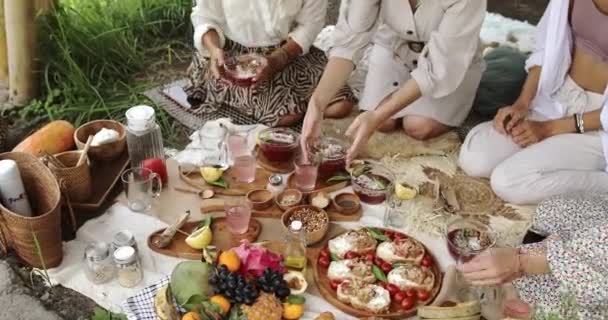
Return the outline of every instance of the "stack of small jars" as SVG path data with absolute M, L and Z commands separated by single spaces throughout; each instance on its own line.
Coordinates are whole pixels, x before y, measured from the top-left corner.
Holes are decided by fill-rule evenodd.
M 111 245 L 104 242 L 92 242 L 85 248 L 85 258 L 86 266 L 85 273 L 89 281 L 95 284 L 100 284 L 108 282 L 116 276 L 119 284 L 123 287 L 130 288 L 137 286 L 143 280 L 143 271 L 141 267 L 138 251 L 137 244 L 132 233 L 126 229 L 115 234 Z

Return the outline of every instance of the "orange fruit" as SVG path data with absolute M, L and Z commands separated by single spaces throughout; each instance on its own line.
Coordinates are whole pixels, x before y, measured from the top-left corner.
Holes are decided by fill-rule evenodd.
M 200 315 L 196 312 L 192 312 L 194 311 L 184 314 L 184 316 L 180 319 L 183 320 L 201 320 Z
M 210 298 L 210 300 L 211 302 L 217 305 L 223 310 L 224 314 L 227 314 L 229 311 L 231 307 L 231 305 L 230 303 L 224 296 L 220 295 L 215 295 Z
M 225 265 L 230 272 L 237 272 L 239 269 L 241 264 L 240 259 L 234 250 L 229 250 L 221 253 L 218 259 L 218 265 Z

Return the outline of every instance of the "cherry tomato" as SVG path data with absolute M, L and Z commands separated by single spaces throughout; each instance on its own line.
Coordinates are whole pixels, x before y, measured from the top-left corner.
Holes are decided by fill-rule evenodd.
M 329 257 L 330 255 L 330 253 L 328 247 L 324 247 L 320 252 L 320 256 L 323 257 Z
M 390 272 L 392 269 L 392 265 L 390 263 L 384 262 L 383 262 L 381 266 L 380 266 L 383 272 L 386 273 Z
M 406 296 L 405 292 L 401 291 L 397 293 L 396 293 L 393 298 L 394 301 L 399 304 L 400 303 L 406 298 Z
M 396 232 L 394 235 L 394 239 L 397 240 L 402 240 L 407 238 L 407 236 L 401 233 Z
M 401 301 L 400 305 L 403 310 L 409 310 L 413 308 L 415 303 L 414 299 L 407 297 L 406 297 Z
M 434 263 L 433 258 L 428 255 L 425 255 L 421 262 L 421 265 L 425 267 L 429 267 L 433 265 Z
M 345 254 L 345 259 L 354 259 L 360 256 L 355 252 L 350 251 Z
M 331 280 L 330 282 L 330 286 L 333 290 L 337 290 L 338 287 L 341 283 L 341 281 L 337 280 Z
M 400 288 L 393 284 L 391 284 L 389 283 L 386 287 L 386 288 L 389 292 L 391 296 L 391 297 L 400 292 Z
M 365 260 L 368 262 L 373 263 L 375 258 L 375 257 L 374 253 L 370 252 L 365 255 Z
M 416 299 L 417 297 L 417 290 L 413 288 L 412 288 L 405 290 L 406 297 L 413 299 Z
M 374 259 L 374 264 L 380 267 L 381 267 L 384 262 L 382 259 L 376 256 Z
M 319 257 L 318 262 L 319 266 L 326 268 L 329 267 L 330 263 L 330 261 L 328 257 L 324 257 L 323 256 Z
M 419 289 L 417 293 L 417 297 L 419 301 L 425 301 L 429 299 L 430 295 L 428 291 L 423 289 Z
M 384 233 L 385 236 L 392 240 L 394 236 L 394 233 L 389 230 L 385 230 Z

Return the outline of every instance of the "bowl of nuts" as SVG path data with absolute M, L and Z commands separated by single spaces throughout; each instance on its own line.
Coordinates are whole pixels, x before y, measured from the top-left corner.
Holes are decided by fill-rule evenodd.
M 287 189 L 276 196 L 275 202 L 280 209 L 284 211 L 288 210 L 296 206 L 300 205 L 303 199 L 303 194 L 299 190 L 293 189 Z
M 317 207 L 310 205 L 303 205 L 301 206 L 294 207 L 288 210 L 283 214 L 281 219 L 284 229 L 288 231 L 288 226 L 295 220 L 301 221 L 306 232 L 307 245 L 311 245 L 317 243 L 323 239 L 327 233 L 329 226 L 329 217 L 326 211 Z

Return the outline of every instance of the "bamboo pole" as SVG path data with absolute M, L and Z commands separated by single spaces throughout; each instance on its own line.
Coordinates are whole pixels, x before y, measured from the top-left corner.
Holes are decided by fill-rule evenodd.
M 35 3 L 31 0 L 4 0 L 4 7 L 6 31 L 9 75 L 9 101 L 14 105 L 25 105 L 35 97 L 37 85 L 34 75 L 34 65 L 36 36 L 35 13 Z
M 36 0 L 36 12 L 39 14 L 43 14 L 48 12 L 54 8 L 55 4 L 55 0 Z
M 0 0 L 0 89 L 4 89 L 8 88 L 8 64 L 7 47 L 5 26 L 4 9 L 4 0 Z

